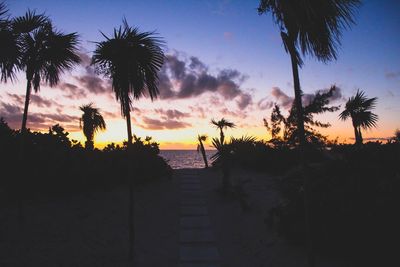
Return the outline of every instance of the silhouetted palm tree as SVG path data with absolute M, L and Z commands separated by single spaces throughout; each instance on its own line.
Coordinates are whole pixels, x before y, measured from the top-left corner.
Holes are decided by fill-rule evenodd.
M 106 125 L 103 117 L 100 113 L 98 108 L 93 107 L 93 103 L 89 103 L 91 104 L 84 105 L 80 107 L 80 109 L 83 113 L 83 114 L 80 120 L 80 128 L 83 129 L 83 132 L 87 140 L 85 143 L 85 148 L 91 150 L 93 149 L 94 145 L 93 138 L 94 140 L 94 135 L 97 131 L 106 129 Z
M 225 136 L 223 130 L 229 128 L 235 128 L 236 126 L 233 122 L 229 122 L 223 118 L 221 120 L 217 121 L 216 122 L 213 118 L 211 121 L 212 124 L 217 127 L 220 131 L 220 143 L 223 144 L 224 144 L 224 138 Z
M 203 141 L 204 143 L 207 139 L 208 138 L 207 135 L 198 135 L 198 141 L 199 143 L 197 147 L 197 152 L 201 152 L 205 165 L 206 168 L 208 168 L 208 164 L 207 157 L 205 151 Z
M 279 26 L 282 39 L 286 52 L 290 53 L 294 85 L 296 111 L 297 113 L 297 126 L 300 146 L 303 147 L 306 143 L 302 102 L 301 98 L 302 94 L 299 77 L 298 69 L 303 63 L 300 52 L 304 55 L 308 54 L 315 57 L 319 60 L 325 62 L 336 59 L 337 55 L 337 48 L 340 44 L 341 30 L 349 26 L 354 23 L 353 16 L 354 9 L 360 5 L 360 0 L 272 0 L 261 0 L 258 9 L 258 13 L 262 14 L 270 12 L 276 24 Z M 314 266 L 314 258 L 312 251 L 312 245 L 309 245 L 309 266 Z M 305 202 L 309 201 L 307 190 L 307 183 L 306 180 L 304 184 L 305 190 Z M 306 206 L 306 220 L 309 218 Z M 309 228 L 310 224 L 306 222 L 306 227 Z
M 8 78 L 12 80 L 15 78 L 15 73 L 19 66 L 20 54 L 18 42 L 18 35 L 13 31 L 12 22 L 9 18 L 8 14 L 8 10 L 5 4 L 2 1 L 0 4 L 0 38 L 1 42 L 0 53 L 0 81 L 7 82 Z
M 222 179 L 222 189 L 223 193 L 228 193 L 228 192 L 231 187 L 231 178 L 230 180 L 231 173 L 230 169 L 231 165 L 231 154 L 232 152 L 231 147 L 231 143 L 222 143 L 220 139 L 216 138 L 212 138 L 212 145 L 216 148 L 217 152 L 210 158 L 213 160 L 213 164 L 220 167 L 222 171 L 223 176 Z
M 400 143 L 400 129 L 396 129 L 394 134 L 394 138 L 393 138 L 395 142 Z
M 38 15 L 29 10 L 24 16 L 18 17 L 13 20 L 13 30 L 19 34 L 18 39 L 21 53 L 20 68 L 25 71 L 26 75 L 27 83 L 24 111 L 22 122 L 21 130 L 25 131 L 26 127 L 30 97 L 32 89 L 36 92 L 40 91 L 40 86 L 43 82 L 52 87 L 58 84 L 60 76 L 65 70 L 70 70 L 76 64 L 80 62 L 80 58 L 77 54 L 78 48 L 78 35 L 75 33 L 65 34 L 54 29 L 49 18 L 42 14 Z
M 298 123 L 297 123 L 300 145 L 305 144 L 305 137 L 302 101 L 301 97 L 302 93 L 300 85 L 298 69 L 303 63 L 300 52 L 304 55 L 308 54 L 315 57 L 321 61 L 326 62 L 337 58 L 337 48 L 340 44 L 341 30 L 349 26 L 354 23 L 353 14 L 355 8 L 359 6 L 361 0 L 326 0 L 322 1 L 316 0 L 261 0 L 258 9 L 259 14 L 271 13 L 275 22 L 279 26 L 281 33 L 281 37 L 286 51 L 290 54 L 292 66 L 295 96 L 295 101 Z
M 123 20 L 123 25 L 114 30 L 113 34 L 110 38 L 103 34 L 106 40 L 98 43 L 92 59 L 92 64 L 95 65 L 97 71 L 112 80 L 112 88 L 118 101 L 120 101 L 122 115 L 126 118 L 128 139 L 128 148 L 132 143 L 132 135 L 130 114 L 132 102 L 132 98 L 138 99 L 147 93 L 149 94 L 152 101 L 158 94 L 158 73 L 162 66 L 164 61 L 164 54 L 162 48 L 164 42 L 159 38 L 155 36 L 153 32 L 139 32 L 138 28 L 133 28 L 129 26 L 126 20 Z M 134 222 L 133 217 L 134 211 L 133 182 L 130 178 L 130 187 L 129 194 L 130 202 L 128 219 L 129 231 L 129 240 L 130 244 L 129 253 L 130 259 L 133 260 L 134 248 Z
M 139 32 L 138 28 L 133 28 L 129 26 L 125 19 L 122 26 L 114 30 L 113 35 L 110 37 L 103 35 L 106 40 L 98 43 L 92 59 L 92 64 L 94 64 L 98 72 L 103 74 L 112 80 L 112 87 L 117 99 L 121 104 L 121 113 L 126 118 L 128 137 L 128 144 L 132 144 L 132 136 L 130 114 L 132 102 L 132 98 L 138 99 L 142 96 L 148 93 L 152 100 L 159 94 L 158 85 L 158 73 L 162 66 L 164 61 L 164 54 L 161 48 L 164 43 L 161 39 L 155 36 L 153 32 Z
M 358 90 L 355 96 L 349 98 L 346 104 L 345 109 L 341 114 L 340 112 L 339 118 L 344 121 L 351 117 L 354 129 L 355 137 L 355 144 L 359 145 L 363 143 L 363 140 L 361 130 L 362 128 L 367 130 L 377 126 L 378 116 L 370 111 L 376 107 L 377 97 L 367 99 L 363 91 Z

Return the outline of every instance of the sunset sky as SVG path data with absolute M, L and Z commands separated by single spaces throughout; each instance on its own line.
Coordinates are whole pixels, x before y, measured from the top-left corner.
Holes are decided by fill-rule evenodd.
M 79 127 L 80 105 L 92 102 L 100 109 L 107 123 L 107 130 L 96 135 L 95 142 L 99 148 L 110 142 L 120 142 L 126 138 L 126 124 L 120 113 L 120 105 L 116 101 L 108 80 L 95 74 L 89 62 L 96 42 L 104 39 L 99 31 L 108 35 L 126 18 L 129 24 L 143 31 L 156 31 L 165 41 L 166 61 L 160 75 L 160 97 L 153 102 L 144 98 L 133 103 L 134 109 L 132 116 L 133 133 L 139 136 L 151 136 L 160 143 L 162 149 L 194 149 L 197 134 L 207 134 L 212 137 L 219 134 L 210 124 L 210 120 L 224 117 L 238 125 L 235 129 L 226 131 L 228 136 L 254 135 L 260 139 L 270 138 L 261 120 L 270 116 L 272 103 L 279 103 L 286 113 L 293 96 L 292 74 L 290 60 L 283 47 L 278 30 L 269 15 L 259 16 L 256 9 L 259 1 L 225 0 L 170 1 L 156 0 L 150 1 L 128 0 L 64 0 L 8 0 L 6 3 L 12 16 L 22 15 L 28 8 L 47 13 L 56 27 L 64 32 L 78 32 L 80 36 L 82 65 L 65 74 L 58 86 L 52 88 L 42 85 L 40 93 L 33 93 L 28 119 L 28 129 L 46 131 L 50 125 L 58 123 L 68 130 L 72 138 L 84 142 L 84 137 Z M 341 90 L 332 103 L 342 107 L 338 112 L 323 115 L 318 118 L 333 125 L 329 128 L 320 130 L 332 139 L 339 137 L 340 141 L 353 142 L 353 130 L 350 121 L 342 122 L 337 119 L 346 101 L 359 88 L 365 91 L 368 97 L 378 97 L 378 104 L 375 111 L 379 117 L 378 128 L 363 133 L 365 138 L 384 138 L 392 136 L 396 128 L 400 127 L 400 1 L 381 0 L 366 0 L 356 14 L 357 25 L 344 32 L 338 60 L 327 64 L 319 62 L 313 58 L 305 58 L 304 67 L 299 71 L 303 92 L 309 95 L 336 84 Z M 11 127 L 20 128 L 26 83 L 24 73 L 19 73 L 17 82 L 0 83 L 0 117 L 4 117 Z

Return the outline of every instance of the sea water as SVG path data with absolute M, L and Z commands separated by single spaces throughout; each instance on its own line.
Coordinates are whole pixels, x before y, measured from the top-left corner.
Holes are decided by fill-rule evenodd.
M 161 150 L 160 155 L 167 160 L 168 164 L 175 169 L 190 168 L 204 168 L 205 166 L 202 155 L 195 150 Z M 211 161 L 210 157 L 215 154 L 215 150 L 206 150 L 206 153 L 208 160 L 209 165 L 211 165 Z

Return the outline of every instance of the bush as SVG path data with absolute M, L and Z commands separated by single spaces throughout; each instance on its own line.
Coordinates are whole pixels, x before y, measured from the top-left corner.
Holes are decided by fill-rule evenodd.
M 68 133 L 59 125 L 53 126 L 48 133 L 30 132 L 25 134 L 24 148 L 21 148 L 21 134 L 11 129 L 1 120 L 0 129 L 1 188 L 12 196 L 19 192 L 26 196 L 33 194 L 39 195 L 44 193 L 49 194 L 70 193 L 97 190 L 109 190 L 117 185 L 127 184 L 129 180 L 133 179 L 135 183 L 143 183 L 155 179 L 171 175 L 171 168 L 159 154 L 158 144 L 147 138 L 144 142 L 139 138 L 135 138 L 135 142 L 129 148 L 125 146 L 121 147 L 111 144 L 101 151 L 96 149 L 92 151 L 86 150 L 77 142 L 68 138 Z
M 366 253 L 372 253 L 378 257 L 384 254 L 387 256 L 396 247 L 394 242 L 398 242 L 400 218 L 398 214 L 400 199 L 400 146 L 396 144 L 369 143 L 360 148 L 347 145 L 336 146 L 329 152 L 331 159 L 318 164 L 311 165 L 308 169 L 299 168 L 290 173 L 279 182 L 279 188 L 285 200 L 272 211 L 280 217 L 279 226 L 279 232 L 288 240 L 295 243 L 303 243 L 305 239 L 303 189 L 303 178 L 306 174 L 310 180 L 311 208 L 313 239 L 317 248 L 324 252 L 330 251 L 341 252 L 345 255 L 357 255 L 357 250 Z

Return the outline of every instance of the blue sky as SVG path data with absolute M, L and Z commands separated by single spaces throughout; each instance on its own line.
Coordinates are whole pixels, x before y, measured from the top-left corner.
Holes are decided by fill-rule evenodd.
M 170 53 L 178 53 L 182 57 L 196 56 L 208 67 L 210 72 L 215 74 L 224 69 L 235 69 L 248 78 L 240 84 L 241 91 L 250 93 L 254 103 L 266 97 L 272 101 L 271 92 L 272 87 L 278 87 L 289 96 L 293 95 L 291 71 L 289 57 L 285 52 L 280 39 L 278 28 L 273 25 L 272 18 L 267 15 L 259 16 L 256 9 L 259 1 L 220 0 L 190 1 L 168 1 L 156 0 L 150 1 L 118 0 L 110 1 L 102 0 L 92 1 L 8 0 L 7 4 L 12 15 L 21 15 L 29 8 L 45 13 L 50 16 L 57 27 L 66 32 L 76 31 L 80 34 L 83 47 L 89 55 L 94 48 L 94 41 L 103 40 L 99 30 L 109 35 L 113 28 L 121 24 L 122 18 L 125 16 L 130 25 L 136 26 L 145 31 L 157 31 L 167 43 L 166 50 Z M 306 58 L 305 64 L 300 73 L 302 87 L 305 93 L 311 93 L 336 83 L 342 90 L 343 98 L 348 98 L 359 88 L 365 91 L 368 96 L 377 96 L 380 100 L 376 111 L 380 117 L 379 128 L 368 133 L 369 136 L 385 136 L 394 132 L 395 128 L 400 128 L 400 15 L 400 1 L 388 1 L 371 0 L 364 2 L 356 15 L 357 24 L 349 30 L 343 32 L 342 45 L 339 50 L 339 57 L 337 61 L 326 64 L 319 62 L 312 58 Z M 344 128 L 350 127 L 350 123 L 337 122 L 337 113 L 325 115 L 346 139 L 351 137 L 352 131 Z M 250 107 L 248 114 L 254 113 L 253 120 L 268 116 L 270 110 L 258 110 Z M 249 131 L 258 135 L 262 134 L 262 120 L 259 129 Z M 192 105 L 197 99 L 187 99 Z M 44 89 L 42 95 L 46 96 Z

